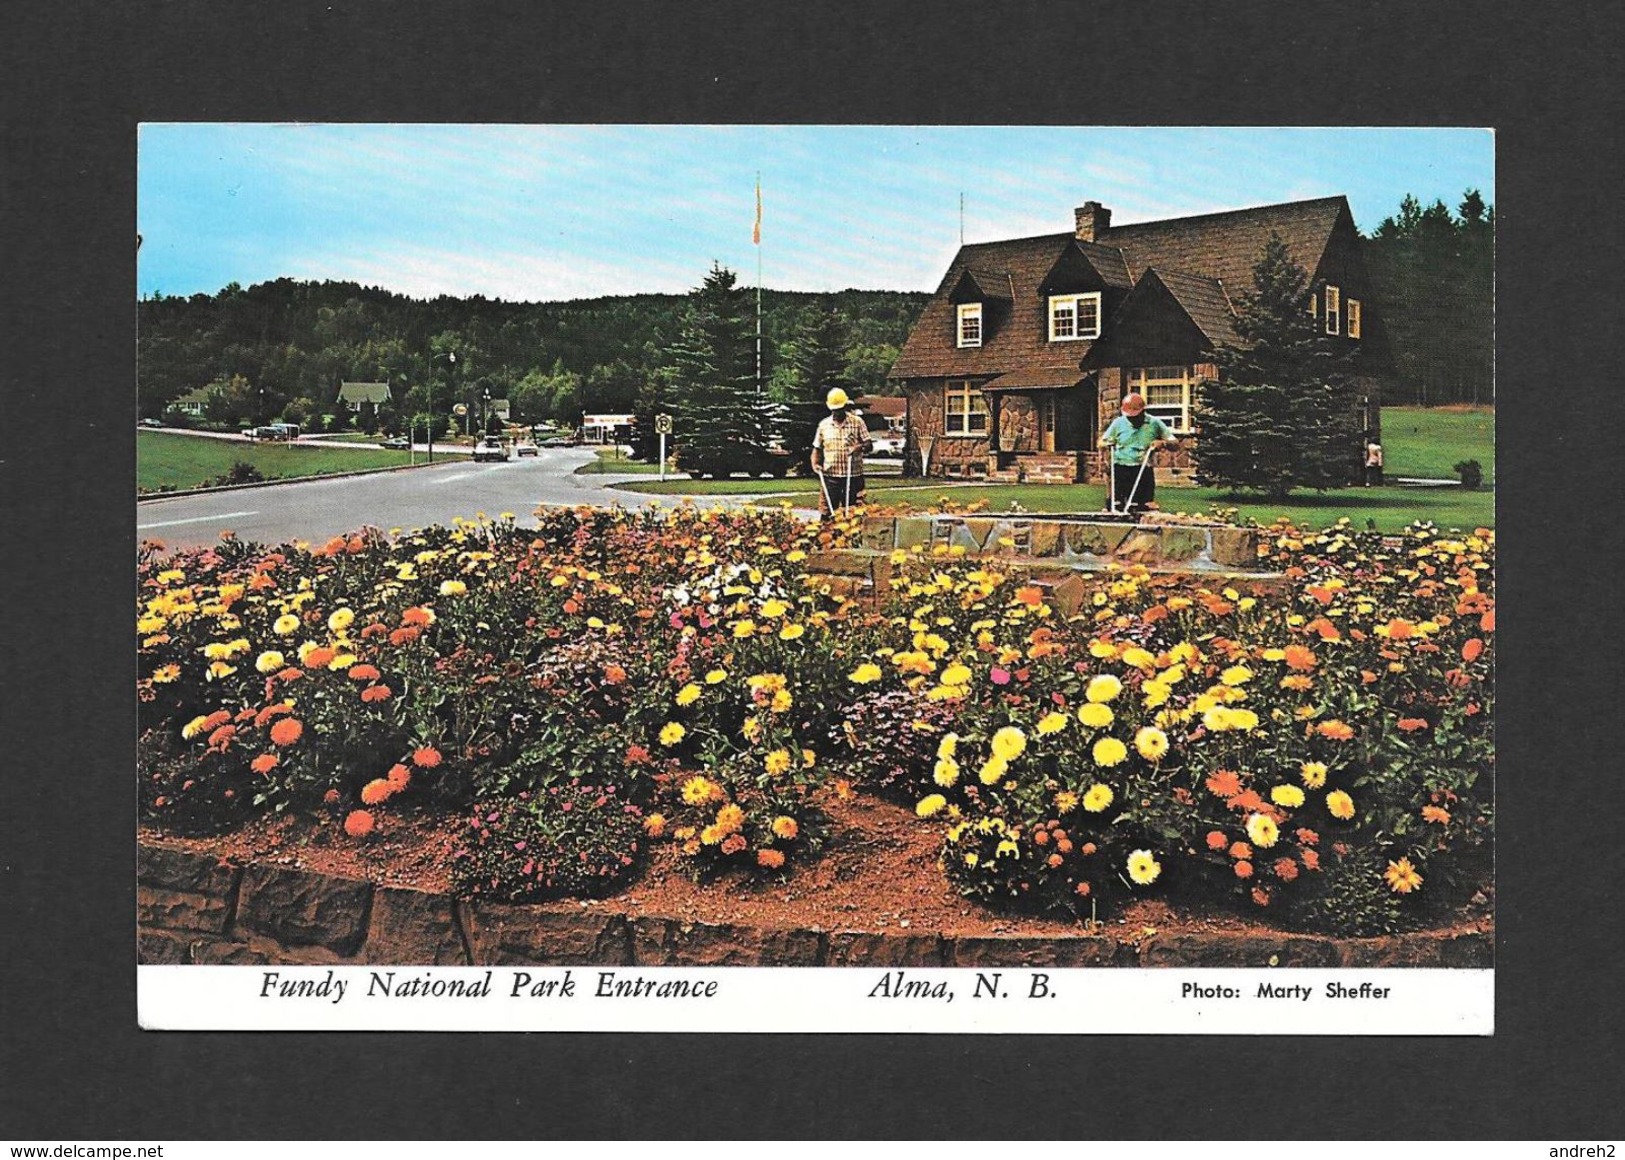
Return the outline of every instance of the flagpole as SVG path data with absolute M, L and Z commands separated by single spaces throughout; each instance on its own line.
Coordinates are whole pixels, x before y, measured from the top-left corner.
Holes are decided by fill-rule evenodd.
M 758 277 L 756 303 L 756 387 L 759 396 L 762 392 L 763 387 L 762 378 L 762 262 L 760 242 L 761 207 L 761 197 L 760 174 L 758 170 L 756 185 L 756 216 L 753 237 L 757 252 Z

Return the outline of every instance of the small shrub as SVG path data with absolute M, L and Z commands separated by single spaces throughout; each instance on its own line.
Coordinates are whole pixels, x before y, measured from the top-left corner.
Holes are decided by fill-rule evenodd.
M 455 890 L 462 895 L 518 902 L 565 897 L 600 897 L 618 892 L 642 873 L 646 853 L 641 810 L 625 800 L 616 787 L 573 781 L 534 795 L 527 794 L 477 809 L 470 821 L 470 839 L 455 853 L 451 871 Z
M 138 741 L 139 799 L 141 821 L 180 835 L 200 835 L 221 833 L 241 825 L 253 812 L 251 802 L 254 789 L 245 772 L 219 754 L 210 753 L 201 759 L 189 752 L 175 752 L 158 734 L 148 733 Z
M 1469 490 L 1475 490 L 1482 485 L 1482 466 L 1477 459 L 1469 459 L 1455 463 L 1453 469 L 1460 477 L 1462 487 Z
M 1382 859 L 1367 852 L 1333 858 L 1325 864 L 1322 872 L 1313 877 L 1307 889 L 1290 899 L 1281 916 L 1292 926 L 1341 937 L 1366 937 L 1395 933 L 1405 926 L 1399 898 L 1384 882 Z

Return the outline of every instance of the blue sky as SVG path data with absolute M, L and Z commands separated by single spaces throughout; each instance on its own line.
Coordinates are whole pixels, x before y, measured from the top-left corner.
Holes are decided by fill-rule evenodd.
M 1347 194 L 1358 226 L 1369 233 L 1410 193 L 1455 207 L 1468 187 L 1494 202 L 1493 135 L 1486 129 L 1286 129 L 1011 127 L 148 124 L 140 128 L 138 162 L 139 294 L 183 295 L 279 278 L 352 280 L 414 296 L 478 294 L 513 301 L 544 301 L 640 292 L 687 292 L 719 261 L 754 285 L 759 251 L 751 242 L 756 176 L 762 184 L 762 284 L 787 290 L 934 289 L 961 238 L 970 243 L 1071 230 L 1074 206 L 1096 199 L 1112 209 L 1114 225 L 1337 194 Z

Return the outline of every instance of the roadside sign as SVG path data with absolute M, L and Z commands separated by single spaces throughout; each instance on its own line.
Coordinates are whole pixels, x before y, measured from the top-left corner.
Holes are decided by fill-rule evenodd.
M 460 417 L 467 415 L 468 411 L 467 405 L 462 403 L 456 403 L 453 408 L 453 413 Z
M 667 413 L 656 414 L 654 425 L 656 433 L 664 435 L 672 433 L 673 427 L 673 418 L 671 414 Z

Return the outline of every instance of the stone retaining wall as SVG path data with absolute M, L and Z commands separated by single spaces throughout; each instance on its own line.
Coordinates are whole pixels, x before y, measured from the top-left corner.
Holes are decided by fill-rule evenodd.
M 626 966 L 1083 967 L 1490 967 L 1493 953 L 1492 935 L 1424 933 L 1368 939 L 1335 939 L 1316 935 L 1211 933 L 1153 934 L 1131 941 L 1103 932 L 1052 937 L 948 936 L 920 932 L 762 928 L 621 913 L 610 903 L 569 902 L 530 906 L 491 904 L 272 865 L 231 866 L 209 856 L 143 844 L 138 849 L 138 959 L 145 964 L 621 965 Z

